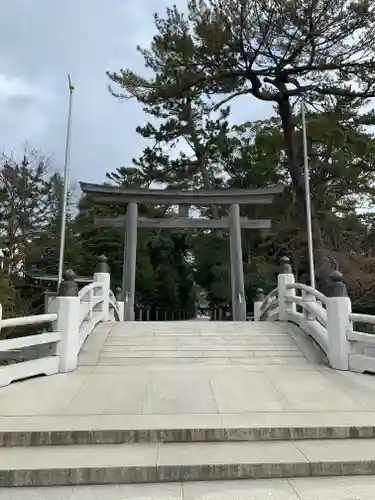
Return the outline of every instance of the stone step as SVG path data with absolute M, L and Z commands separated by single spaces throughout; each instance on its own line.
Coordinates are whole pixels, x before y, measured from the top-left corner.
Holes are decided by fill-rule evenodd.
M 345 477 L 278 479 L 237 480 L 225 481 L 157 483 L 117 485 L 104 485 L 60 487 L 0 488 L 0 500 L 156 500 L 354 500 L 375 500 L 375 476 L 347 476 Z
M 23 486 L 59 486 L 101 484 L 119 484 L 187 481 L 220 480 L 267 478 L 284 478 L 371 475 L 375 474 L 375 450 L 374 441 L 370 439 L 350 440 L 309 440 L 282 442 L 196 443 L 164 443 L 101 445 L 74 445 L 67 447 L 55 446 L 0 448 L 0 487 Z
M 100 357 L 97 363 L 98 367 L 133 367 L 146 366 L 149 368 L 157 368 L 161 367 L 166 368 L 170 367 L 193 366 L 199 369 L 209 366 L 215 367 L 220 366 L 266 367 L 281 366 L 295 366 L 293 367 L 305 366 L 308 364 L 306 359 L 301 356 L 289 356 L 286 354 L 279 357 L 275 351 L 272 356 L 264 357 L 228 357 L 224 356 L 218 357 L 185 357 L 183 356 L 170 358 L 156 357 Z M 84 359 L 80 364 L 85 365 Z
M 0 447 L 11 447 L 89 445 L 123 444 L 144 443 L 200 443 L 231 442 L 290 441 L 309 440 L 364 439 L 375 438 L 375 426 L 369 425 L 337 425 L 293 426 L 288 427 L 278 426 L 235 427 L 231 428 L 221 426 L 195 427 L 184 426 L 169 428 L 167 424 L 163 427 L 156 428 L 98 428 L 94 429 L 89 426 L 85 428 L 66 429 L 62 428 L 38 430 L 0 430 Z

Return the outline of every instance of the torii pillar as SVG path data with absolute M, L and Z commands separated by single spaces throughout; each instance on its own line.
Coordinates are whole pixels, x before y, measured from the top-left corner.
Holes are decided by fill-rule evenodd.
M 239 204 L 230 204 L 229 216 L 230 222 L 229 226 L 230 246 L 231 277 L 232 299 L 232 316 L 234 321 L 246 321 L 246 303 L 244 285 L 243 262 L 242 253 L 241 232 Z
M 135 202 L 129 202 L 127 206 L 125 229 L 124 262 L 123 267 L 123 282 L 124 304 L 124 321 L 134 321 L 135 317 L 134 311 L 135 295 L 136 264 L 137 258 L 137 237 L 138 215 L 138 204 Z

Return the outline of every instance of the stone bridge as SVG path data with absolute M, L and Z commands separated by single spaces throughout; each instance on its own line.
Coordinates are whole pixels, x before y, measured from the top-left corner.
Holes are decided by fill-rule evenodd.
M 372 335 L 355 331 L 354 326 L 359 320 L 371 323 L 373 318 L 352 313 L 339 276 L 335 273 L 332 297 L 327 298 L 306 286 L 294 282 L 289 263 L 285 262 L 279 277 L 278 288 L 265 298 L 260 295 L 254 311 L 257 322 L 223 322 L 187 320 L 175 322 L 121 322 L 123 304 L 109 291 L 110 275 L 105 259 L 101 258 L 92 283 L 79 290 L 71 273 L 66 273 L 60 292 L 51 302 L 45 315 L 1 320 L 2 328 L 24 324 L 51 323 L 51 330 L 32 336 L 0 341 L 0 352 L 8 352 L 34 345 L 39 348 L 39 356 L 0 368 L 0 499 L 54 500 L 197 499 L 223 500 L 276 499 L 375 499 L 375 380 L 372 375 L 354 372 L 372 370 Z

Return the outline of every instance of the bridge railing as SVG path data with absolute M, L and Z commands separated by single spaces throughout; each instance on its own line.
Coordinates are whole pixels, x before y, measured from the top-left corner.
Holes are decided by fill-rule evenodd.
M 2 311 L 0 303 L 0 360 L 10 360 L 12 364 L 0 365 L 0 387 L 8 385 L 13 381 L 22 379 L 41 374 L 49 375 L 61 372 L 67 372 L 76 369 L 79 353 L 83 345 L 98 323 L 108 321 L 118 321 L 123 318 L 123 306 L 121 289 L 117 289 L 117 298 L 110 289 L 110 273 L 105 256 L 100 256 L 96 271 L 93 276 L 93 282 L 78 290 L 75 273 L 71 270 L 64 271 L 63 280 L 59 287 L 57 294 L 49 300 L 47 314 L 5 319 L 2 319 Z M 8 328 L 36 325 L 41 326 L 41 333 L 7 339 L 5 335 Z
M 330 275 L 331 283 L 329 298 L 312 287 L 296 282 L 289 260 L 283 257 L 281 272 L 278 277 L 278 286 L 266 298 L 260 288 L 254 306 L 254 319 L 262 321 L 286 321 L 297 325 L 307 334 L 313 338 L 326 354 L 332 368 L 360 372 L 375 372 L 375 326 L 371 334 L 355 330 L 354 325 L 359 324 L 375 325 L 375 316 L 352 313 L 352 306 L 342 274 L 336 270 Z
M 366 372 L 375 373 L 375 329 L 373 325 L 375 325 L 375 316 L 365 314 L 351 313 L 349 315 L 350 324 L 347 333 L 347 339 L 350 343 L 349 362 L 349 368 L 353 371 L 362 373 Z M 364 325 L 371 326 L 372 333 L 367 333 L 360 331 L 356 331 L 356 325 Z
M 8 386 L 12 381 L 32 376 L 41 373 L 48 375 L 58 373 L 59 361 L 58 357 L 49 354 L 48 346 L 55 346 L 61 341 L 61 333 L 53 328 L 52 331 L 39 334 L 0 340 L 0 352 L 3 358 L 11 360 L 15 352 L 36 350 L 36 349 L 44 351 L 38 359 L 30 359 L 16 363 L 9 364 L 5 366 L 0 366 L 0 387 Z M 8 328 L 15 328 L 23 326 L 28 326 L 53 325 L 57 319 L 57 313 L 45 314 L 14 318 L 2 319 L 2 308 L 0 303 L 0 336 L 5 333 Z

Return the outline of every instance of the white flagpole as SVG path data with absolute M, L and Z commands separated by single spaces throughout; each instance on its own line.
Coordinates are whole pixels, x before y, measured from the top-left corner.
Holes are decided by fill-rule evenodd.
M 69 100 L 69 105 L 67 126 L 66 141 L 65 152 L 64 175 L 64 184 L 63 199 L 61 219 L 60 249 L 59 256 L 58 283 L 58 287 L 62 280 L 62 276 L 64 263 L 64 259 L 66 235 L 66 220 L 68 197 L 68 175 L 69 167 L 70 149 L 71 127 L 73 96 L 74 86 L 71 81 L 70 75 L 68 75 L 69 93 L 70 91 Z
M 303 138 L 303 146 L 304 168 L 305 199 L 306 211 L 306 218 L 307 232 L 308 244 L 309 264 L 309 268 L 310 286 L 315 289 L 315 277 L 314 258 L 313 249 L 312 226 L 311 204 L 310 195 L 310 189 L 309 170 L 308 163 L 307 140 L 306 124 L 305 113 L 305 105 L 302 99 L 301 108 L 302 134 Z

